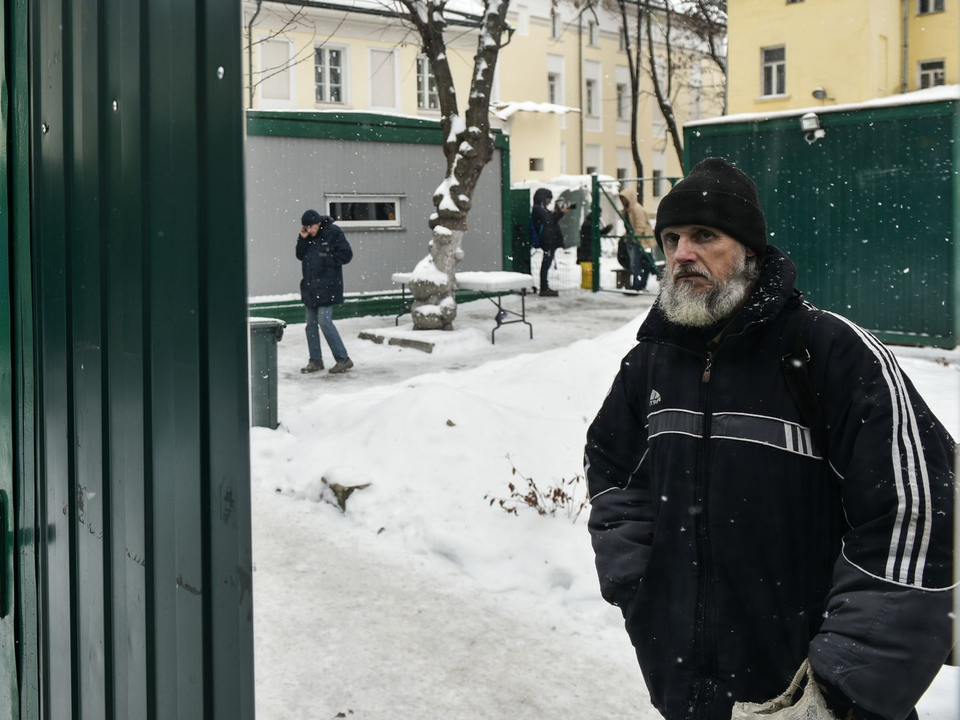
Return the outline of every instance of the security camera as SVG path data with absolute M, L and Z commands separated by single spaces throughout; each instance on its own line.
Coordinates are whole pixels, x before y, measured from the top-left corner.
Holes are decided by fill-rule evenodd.
M 807 143 L 811 145 L 825 136 L 825 131 L 821 128 L 819 118 L 814 112 L 809 112 L 800 117 L 800 125 Z

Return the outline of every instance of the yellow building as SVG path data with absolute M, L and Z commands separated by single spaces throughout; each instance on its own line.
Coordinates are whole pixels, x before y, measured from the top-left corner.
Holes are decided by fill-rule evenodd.
M 515 32 L 501 52 L 493 89 L 491 123 L 511 135 L 511 181 L 543 181 L 564 174 L 576 175 L 593 173 L 628 178 L 636 177 L 631 151 L 629 70 L 617 15 L 597 8 L 595 14 L 562 2 L 555 6 L 549 0 L 513 2 L 508 18 Z M 313 8 L 264 2 L 258 15 L 255 2 L 244 3 L 247 105 L 251 108 L 372 111 L 439 118 L 439 105 L 429 65 L 420 53 L 417 35 L 398 20 L 362 11 L 354 0 L 339 10 L 337 0 Z M 678 124 L 723 113 L 723 76 L 700 46 L 678 33 L 672 49 L 676 67 L 671 97 Z M 667 128 L 653 94 L 649 71 L 643 70 L 638 111 L 639 145 L 646 178 L 680 176 L 681 163 L 668 138 Z M 465 103 L 476 45 L 476 30 L 448 32 L 450 65 L 461 106 Z M 663 180 L 646 184 L 646 205 L 651 211 L 670 186 Z M 480 12 L 481 6 L 469 0 L 460 0 L 463 8 Z M 657 40 L 657 53 L 665 53 L 663 41 Z
M 956 0 L 728 0 L 728 109 L 730 113 L 769 112 L 814 106 L 854 103 L 938 85 L 960 83 L 960 2 Z

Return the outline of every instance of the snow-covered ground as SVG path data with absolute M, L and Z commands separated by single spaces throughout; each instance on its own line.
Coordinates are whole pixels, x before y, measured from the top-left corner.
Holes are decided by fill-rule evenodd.
M 457 328 L 430 353 L 356 339 L 361 330 L 393 327 L 393 318 L 357 318 L 336 323 L 356 367 L 344 375 L 298 373 L 307 358 L 302 324 L 289 326 L 279 347 L 281 428 L 252 430 L 253 504 L 257 715 L 267 720 L 347 718 L 433 720 L 584 718 L 655 718 L 618 611 L 600 600 L 584 513 L 575 522 L 564 508 L 543 518 L 527 506 L 510 515 L 496 501 L 510 497 L 509 482 L 526 493 L 528 477 L 542 490 L 563 483 L 576 504 L 583 499 L 582 454 L 584 435 L 653 297 L 566 290 L 557 298 L 526 298 L 534 340 L 523 325 L 504 326 L 489 343 L 496 308 L 482 300 L 460 306 Z M 960 436 L 960 351 L 897 350 L 904 368 L 955 437 Z M 945 667 L 919 709 L 924 720 L 952 720 L 960 716 L 960 672 Z M 320 478 L 347 485 L 371 483 L 350 497 L 345 515 L 333 503 Z

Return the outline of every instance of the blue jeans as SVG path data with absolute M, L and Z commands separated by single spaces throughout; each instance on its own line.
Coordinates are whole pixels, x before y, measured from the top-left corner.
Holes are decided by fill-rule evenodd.
M 306 325 L 305 329 L 309 352 L 310 360 L 322 364 L 322 358 L 319 331 L 322 330 L 325 339 L 336 361 L 341 362 L 348 359 L 348 355 L 338 332 L 333 323 L 333 306 L 310 307 L 306 305 L 305 310 Z
M 631 271 L 633 275 L 633 289 L 641 290 L 646 288 L 647 283 L 650 272 L 649 261 L 644 250 L 641 245 L 630 241 L 627 245 L 627 251 L 630 259 Z

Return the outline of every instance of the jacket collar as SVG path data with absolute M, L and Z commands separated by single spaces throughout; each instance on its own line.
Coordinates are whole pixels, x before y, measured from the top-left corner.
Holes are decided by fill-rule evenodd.
M 803 295 L 795 288 L 797 269 L 788 256 L 775 246 L 768 245 L 759 277 L 743 306 L 731 319 L 711 328 L 696 329 L 678 325 L 667 320 L 660 308 L 659 296 L 639 329 L 638 339 L 672 343 L 699 351 L 706 350 L 709 342 L 721 335 L 717 345 L 736 336 L 768 324 L 788 305 L 798 304 Z

